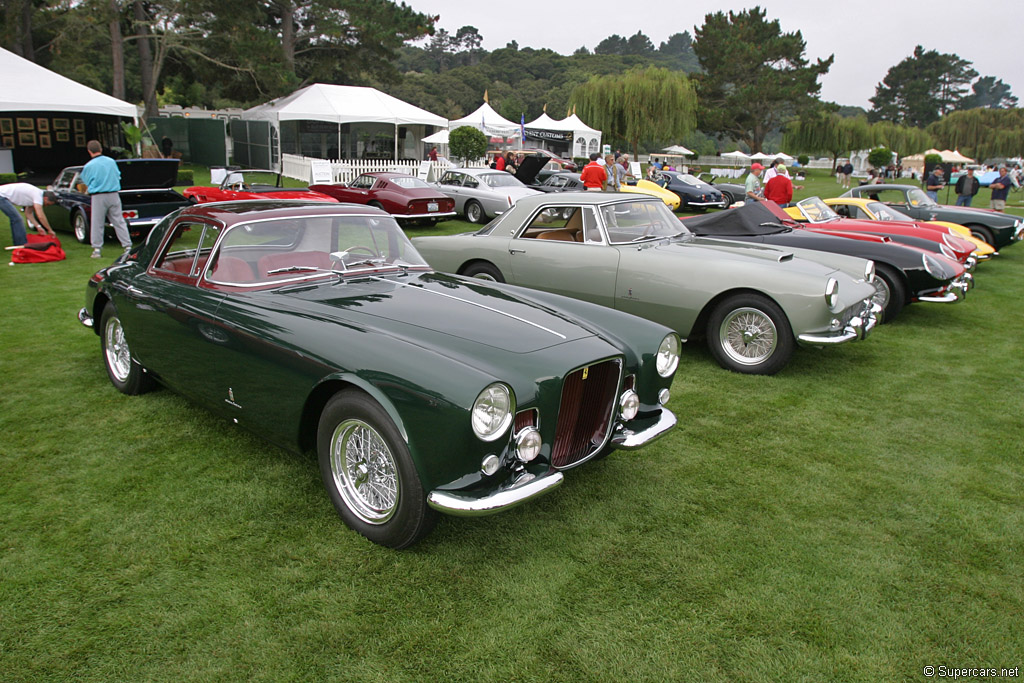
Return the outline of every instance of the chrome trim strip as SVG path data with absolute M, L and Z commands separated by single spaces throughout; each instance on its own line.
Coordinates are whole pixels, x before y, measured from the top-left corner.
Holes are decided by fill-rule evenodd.
M 615 448 L 626 449 L 633 449 L 644 445 L 662 436 L 674 427 L 677 422 L 677 417 L 669 410 L 662 407 L 655 423 L 644 429 L 635 432 L 625 428 L 611 439 L 611 443 Z
M 433 509 L 457 516 L 481 516 L 497 513 L 519 505 L 547 493 L 561 484 L 565 478 L 560 472 L 552 471 L 537 478 L 532 478 L 527 482 L 477 498 L 450 491 L 434 490 L 427 497 L 428 505 Z
M 402 219 L 436 218 L 454 216 L 459 215 L 454 211 L 447 212 L 439 213 L 440 212 L 417 214 L 390 214 L 393 218 Z
M 426 293 L 440 296 L 451 299 L 505 316 L 549 333 L 564 340 L 566 336 L 536 323 L 504 311 L 459 297 L 423 288 L 423 287 L 405 283 L 388 280 L 375 276 L 368 276 L 369 278 L 401 286 L 417 289 Z

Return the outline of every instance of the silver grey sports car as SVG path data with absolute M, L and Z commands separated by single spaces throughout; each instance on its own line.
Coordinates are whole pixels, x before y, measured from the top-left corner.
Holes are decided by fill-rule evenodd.
M 434 268 L 468 276 L 516 284 L 566 295 L 622 310 L 665 324 L 685 336 L 706 336 L 711 352 L 722 367 L 742 373 L 774 374 L 787 363 L 796 344 L 816 346 L 837 344 L 864 338 L 877 323 L 881 308 L 870 301 L 875 292 L 873 262 L 854 257 L 800 249 L 785 249 L 693 236 L 664 203 L 654 198 L 619 193 L 553 193 L 524 198 L 477 232 L 415 239 L 416 247 Z
M 510 173 L 486 168 L 455 168 L 447 171 L 436 184 L 436 188 L 442 193 L 455 200 L 455 210 L 472 223 L 484 223 L 489 218 L 504 213 L 520 199 L 540 192 L 526 186 Z

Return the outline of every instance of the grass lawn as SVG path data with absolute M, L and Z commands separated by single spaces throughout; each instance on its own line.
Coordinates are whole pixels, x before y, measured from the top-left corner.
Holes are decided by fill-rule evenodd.
M 0 267 L 4 306 L 0 330 L 0 680 L 232 681 L 236 680 L 469 681 L 920 681 L 924 667 L 1024 667 L 1024 301 L 1024 244 L 978 267 L 976 288 L 957 306 L 914 304 L 863 343 L 799 352 L 777 377 L 744 376 L 720 370 L 703 348 L 686 346 L 669 405 L 680 418 L 677 429 L 657 444 L 574 469 L 552 495 L 498 516 L 475 519 L 442 518 L 433 534 L 411 550 L 396 552 L 373 545 L 342 525 L 322 488 L 315 460 L 269 446 L 165 390 L 128 398 L 111 387 L 101 363 L 98 338 L 76 322 L 87 280 L 99 264 L 67 234 L 64 263 Z M 799 196 L 839 194 L 835 180 L 814 176 Z M 432 230 L 453 233 L 470 227 L 452 220 Z M 6 222 L 0 222 L 0 247 L 11 243 Z

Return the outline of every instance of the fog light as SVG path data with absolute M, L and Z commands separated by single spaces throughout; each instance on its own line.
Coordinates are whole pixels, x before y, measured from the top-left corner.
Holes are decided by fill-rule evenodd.
M 539 453 L 542 445 L 542 440 L 538 430 L 534 427 L 527 427 L 520 431 L 515 437 L 516 447 L 516 456 L 521 462 L 528 463 L 535 459 Z
M 667 405 L 670 399 L 670 391 L 666 388 L 664 388 L 659 391 L 658 397 L 661 405 Z
M 830 324 L 830 329 L 833 331 L 837 331 L 841 328 L 842 322 L 838 319 L 833 319 Z
M 492 454 L 485 457 L 482 462 L 481 471 L 488 476 L 494 475 L 498 470 L 500 466 L 500 459 L 495 455 Z
M 639 406 L 639 399 L 635 391 L 628 390 L 622 394 L 619 403 L 621 418 L 625 421 L 629 421 L 635 418 L 638 412 Z

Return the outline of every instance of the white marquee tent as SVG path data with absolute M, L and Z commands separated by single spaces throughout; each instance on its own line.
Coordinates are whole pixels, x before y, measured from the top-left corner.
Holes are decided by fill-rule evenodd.
M 575 113 L 561 120 L 554 120 L 544 112 L 540 117 L 525 125 L 527 133 L 527 138 L 542 140 L 546 137 L 553 140 L 568 142 L 565 138 L 571 134 L 571 152 L 573 157 L 585 157 L 594 152 L 598 152 L 600 147 L 601 132 L 587 126 Z
M 484 102 L 477 110 L 459 119 L 449 121 L 449 131 L 460 127 L 467 126 L 475 128 L 492 137 L 518 137 L 520 133 L 519 124 L 509 121 L 496 112 L 488 103 Z

